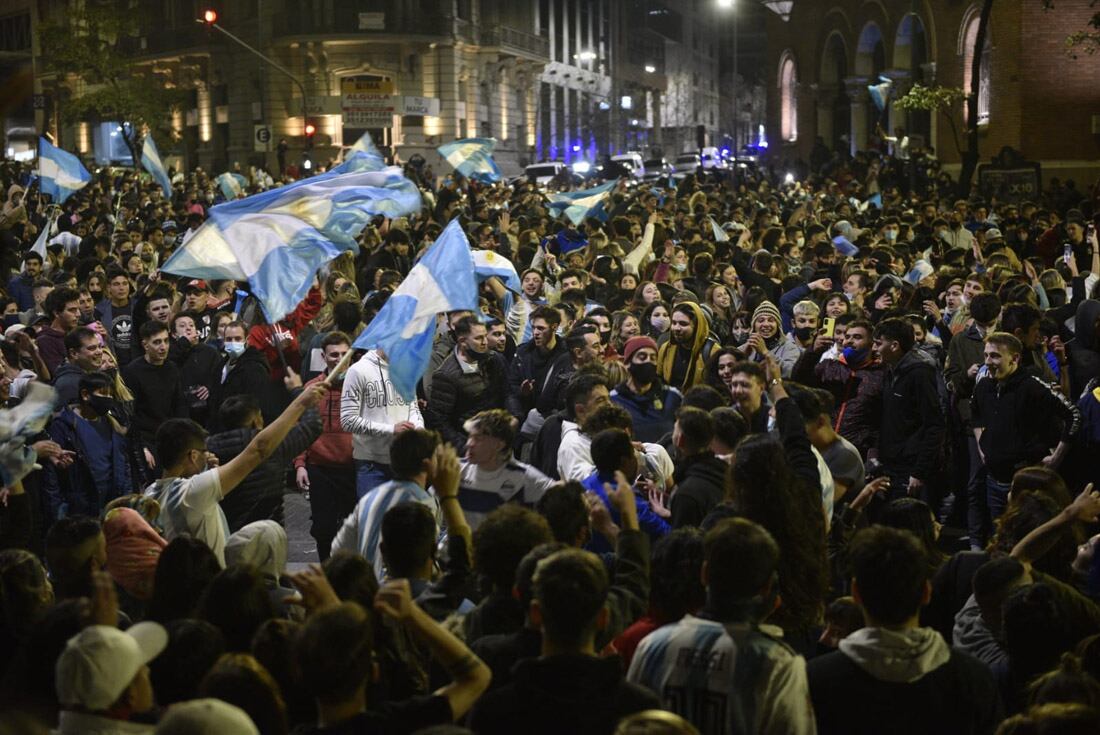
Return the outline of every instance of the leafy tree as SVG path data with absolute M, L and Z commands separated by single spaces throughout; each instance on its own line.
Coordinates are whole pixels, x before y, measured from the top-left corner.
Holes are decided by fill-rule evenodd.
M 1100 51 L 1100 12 L 1094 12 L 1083 30 L 1071 34 L 1065 39 L 1066 53 L 1075 58 L 1081 53 L 1092 55 Z M 1043 6 L 1048 11 L 1055 9 L 1055 0 L 1042 0 Z M 1100 4 L 1100 0 L 1090 0 L 1089 7 L 1094 9 Z
M 118 121 L 123 124 L 121 133 L 136 165 L 140 158 L 142 141 L 146 130 L 166 131 L 165 124 L 171 113 L 183 105 L 184 93 L 154 78 L 149 67 L 141 65 L 136 58 L 139 17 L 138 8 L 126 0 L 87 0 L 83 12 L 59 13 L 40 26 L 42 56 L 48 68 L 70 81 L 79 81 L 83 87 L 63 108 L 62 115 L 66 122 L 83 121 Z
M 965 99 L 966 93 L 962 88 L 938 85 L 926 86 L 915 83 L 906 94 L 896 100 L 895 104 L 900 109 L 908 111 L 925 111 L 935 113 L 943 113 L 950 127 L 955 147 L 961 158 L 963 151 L 955 116 L 961 112 L 958 108 L 960 102 Z

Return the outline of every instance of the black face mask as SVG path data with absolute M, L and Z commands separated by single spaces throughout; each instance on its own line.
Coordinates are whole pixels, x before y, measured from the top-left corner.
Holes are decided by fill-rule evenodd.
M 104 415 L 108 414 L 114 407 L 115 403 L 113 398 L 92 394 L 87 399 L 88 404 L 97 414 Z
M 811 337 L 814 331 L 814 327 L 797 327 L 793 329 L 794 335 L 801 341 L 806 341 Z
M 657 377 L 657 367 L 655 363 L 632 363 L 628 366 L 628 370 L 635 383 L 639 386 L 644 386 L 652 384 Z

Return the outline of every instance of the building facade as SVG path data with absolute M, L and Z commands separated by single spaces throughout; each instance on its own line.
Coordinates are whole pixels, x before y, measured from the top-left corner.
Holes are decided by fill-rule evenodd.
M 132 0 L 132 9 L 141 22 L 138 36 L 118 39 L 118 50 L 134 59 L 134 67 L 160 84 L 180 90 L 186 102 L 166 123 L 172 135 L 157 137 L 161 153 L 169 163 L 220 171 L 237 164 L 276 167 L 280 142 L 285 141 L 285 164 L 302 164 L 307 150 L 312 162 L 325 162 L 368 131 L 379 146 L 396 151 L 404 160 L 417 153 L 436 163 L 435 146 L 460 137 L 491 137 L 497 139 L 496 159 L 507 174 L 539 160 L 590 161 L 629 150 L 672 157 L 681 151 L 731 140 L 734 106 L 721 86 L 730 82 L 732 13 L 711 0 L 224 0 Z M 105 163 L 127 152 L 117 146 L 117 121 L 68 122 L 65 103 L 84 91 L 80 80 L 52 75 L 40 61 L 32 74 L 34 99 L 45 102 L 33 111 L 33 127 L 53 134 L 63 145 Z M 17 13 L 29 27 L 56 14 L 76 13 L 82 0 L 27 0 Z M 217 10 L 217 24 L 276 63 L 271 65 L 211 27 L 195 21 L 208 9 Z M 756 82 L 741 69 L 742 110 L 752 110 Z M 760 36 L 761 22 L 740 24 L 745 33 Z M 742 113 L 742 127 L 753 128 L 752 113 Z M 310 140 L 305 135 L 307 122 L 317 131 Z
M 877 125 L 891 131 L 902 126 L 919 143 L 930 145 L 948 170 L 957 170 L 962 157 L 951 127 L 952 121 L 965 150 L 965 113 L 960 104 L 950 115 L 902 111 L 892 104 L 881 112 L 873 102 L 867 86 L 891 79 L 894 97 L 904 94 L 914 82 L 969 89 L 981 0 L 838 0 L 828 3 L 799 0 L 787 3 L 789 15 L 767 15 L 768 133 L 776 160 L 807 161 L 818 136 L 828 149 L 855 152 L 874 144 Z M 1056 10 L 1047 12 L 1038 1 L 1010 0 L 993 4 L 987 41 L 983 48 L 978 107 L 981 161 L 988 161 L 1006 145 L 1043 164 L 1043 174 L 1092 182 L 1100 171 L 1100 66 L 1092 56 L 1073 57 L 1066 52 L 1066 37 L 1085 28 L 1093 12 L 1088 0 L 1066 0 L 1055 3 Z

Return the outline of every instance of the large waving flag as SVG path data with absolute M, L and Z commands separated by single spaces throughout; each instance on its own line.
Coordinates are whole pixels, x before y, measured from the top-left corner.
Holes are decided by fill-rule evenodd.
M 472 252 L 474 263 L 475 273 L 479 282 L 484 281 L 492 277 L 497 277 L 505 287 L 514 292 L 519 292 L 521 288 L 521 280 L 513 264 L 509 259 L 490 250 L 477 250 Z
M 40 137 L 39 149 L 38 172 L 41 192 L 51 196 L 56 204 L 62 203 L 71 195 L 88 184 L 92 177 L 76 156 L 52 145 L 44 137 Z
M 603 207 L 603 203 L 617 183 L 616 179 L 595 187 L 584 190 L 569 192 L 561 192 L 548 195 L 549 202 L 548 207 L 555 216 L 559 217 L 564 213 L 574 225 L 580 225 L 589 217 L 606 218 L 606 212 Z
M 163 271 L 193 278 L 247 280 L 261 303 L 269 321 L 275 322 L 287 314 L 306 296 L 317 269 L 345 251 L 359 252 L 355 239 L 375 214 L 393 218 L 418 212 L 421 206 L 420 192 L 396 167 L 376 172 L 328 173 L 211 208 L 209 220 L 162 266 Z
M 381 171 L 387 167 L 381 155 L 365 153 L 361 151 L 356 150 L 347 156 L 343 162 L 333 167 L 329 172 L 342 173 L 370 171 Z
M 215 181 L 218 185 L 223 197 L 228 201 L 236 200 L 244 194 L 248 181 L 243 175 L 229 172 L 225 172 L 216 177 Z
M 885 110 L 894 83 L 888 78 L 880 77 L 880 83 L 868 86 L 868 90 L 873 102 L 880 112 Z
M 170 200 L 172 196 L 172 186 L 169 176 L 154 142 L 152 135 L 146 135 L 143 144 L 141 159 L 141 164 L 161 187 L 165 198 Z
M 492 156 L 496 143 L 495 139 L 489 138 L 469 138 L 459 140 L 439 146 L 437 150 L 444 159 L 454 167 L 456 171 L 466 177 L 485 183 L 494 183 L 502 178 L 501 172 Z
M 49 216 L 30 251 L 39 255 L 42 260 L 44 270 L 48 271 L 50 262 L 47 256 L 47 244 L 51 236 L 51 232 L 56 225 L 57 220 L 61 213 L 61 208 L 51 207 L 52 212 Z
M 713 236 L 716 242 L 726 242 L 730 240 L 729 236 L 717 223 L 712 216 L 708 216 L 709 221 L 712 229 Z
M 365 349 L 380 348 L 385 351 L 389 362 L 390 376 L 396 390 L 407 401 L 414 400 L 416 384 L 427 369 L 433 345 L 437 315 L 444 312 L 478 308 L 478 290 L 468 241 L 457 219 L 451 221 L 386 302 L 384 306 L 355 341 L 352 347 Z

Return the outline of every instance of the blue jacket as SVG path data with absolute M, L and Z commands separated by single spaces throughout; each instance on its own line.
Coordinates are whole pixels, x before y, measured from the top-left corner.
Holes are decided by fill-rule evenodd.
M 19 273 L 11 278 L 8 283 L 8 290 L 9 294 L 16 302 L 20 311 L 26 311 L 34 307 L 33 288 L 33 279 L 29 277 L 24 273 Z
M 635 394 L 624 381 L 609 394 L 612 401 L 627 410 L 632 419 L 634 440 L 650 443 L 659 443 L 661 439 L 672 431 L 675 421 L 676 414 L 682 402 L 682 394 L 676 388 L 662 385 L 658 382 L 645 394 Z
M 652 544 L 671 531 L 669 523 L 655 513 L 646 500 L 635 493 L 635 500 L 640 530 L 648 535 Z M 603 503 L 609 508 L 612 519 L 617 525 L 621 523 L 620 515 L 611 503 L 603 487 L 604 483 L 615 485 L 615 480 L 613 476 L 601 475 L 597 472 L 594 472 L 581 483 L 586 489 L 597 494 Z M 596 553 L 606 553 L 613 552 L 614 548 L 602 535 L 594 534 L 585 548 Z
M 75 461 L 67 468 L 61 469 L 47 462 L 46 485 L 47 502 L 53 519 L 76 515 L 99 516 L 107 503 L 117 497 L 134 492 L 128 458 L 127 439 L 113 430 L 105 419 L 91 422 L 77 415 L 71 406 L 66 406 L 48 426 L 49 437 L 63 448 L 76 452 Z

